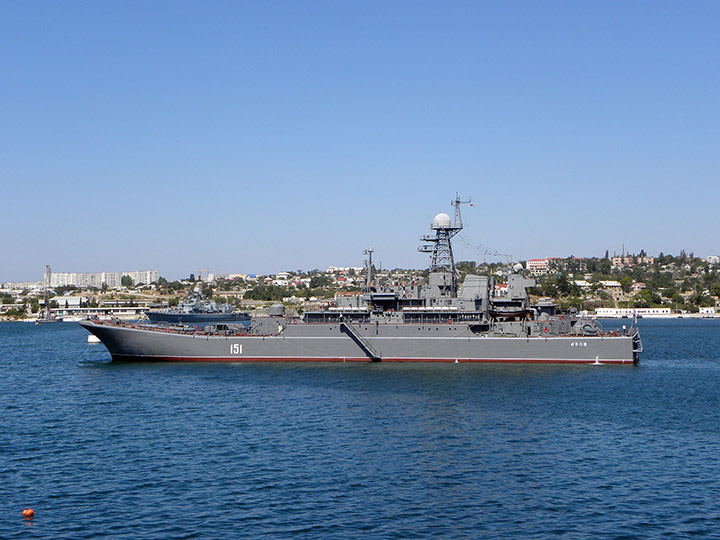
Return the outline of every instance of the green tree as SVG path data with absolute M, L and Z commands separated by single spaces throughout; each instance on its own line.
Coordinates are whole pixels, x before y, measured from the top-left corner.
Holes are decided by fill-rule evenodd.
M 258 285 L 244 293 L 244 298 L 253 300 L 276 301 L 280 301 L 284 297 L 292 295 L 291 291 L 283 287 L 279 287 L 274 285 Z
M 201 289 L 201 293 L 204 297 L 208 298 L 212 298 L 213 296 L 213 289 L 211 285 L 206 283 L 202 285 Z
M 468 273 L 472 273 L 476 271 L 477 265 L 475 261 L 461 261 L 456 264 L 456 267 L 459 272 Z
M 715 300 L 711 297 L 707 295 L 702 294 L 701 292 L 697 292 L 690 297 L 690 301 L 694 306 L 703 307 L 710 307 L 715 305 Z
M 123 275 L 121 279 L 121 286 L 129 288 L 133 287 L 134 283 L 132 277 L 128 275 Z
M 626 293 L 630 291 L 633 281 L 634 280 L 630 277 L 627 276 L 623 277 L 619 280 L 622 290 Z
M 321 275 L 316 275 L 311 277 L 310 288 L 319 288 L 329 286 L 332 282 L 330 278 L 323 274 L 319 274 Z
M 720 281 L 714 281 L 714 282 L 710 284 L 709 289 L 710 294 L 717 297 L 720 297 Z
M 559 293 L 564 296 L 577 296 L 581 293 L 579 287 L 569 281 L 566 275 L 563 274 L 557 277 L 557 288 Z
M 646 289 L 640 292 L 640 293 L 634 302 L 634 307 L 656 307 L 662 305 L 662 299 L 656 292 L 652 291 Z
M 17 319 L 18 318 L 22 318 L 26 316 L 26 308 L 25 304 L 22 304 L 21 306 L 14 308 L 9 309 L 5 314 L 6 315 Z

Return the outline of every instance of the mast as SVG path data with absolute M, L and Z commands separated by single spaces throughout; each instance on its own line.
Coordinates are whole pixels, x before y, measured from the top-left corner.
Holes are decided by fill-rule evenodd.
M 369 257 L 366 261 L 367 272 L 366 279 L 366 288 L 369 289 L 372 285 L 372 255 L 374 251 L 373 248 L 367 248 L 363 253 Z
M 450 203 L 454 208 L 454 219 L 452 223 L 450 217 L 444 213 L 436 214 L 430 229 L 435 230 L 435 235 L 423 235 L 420 240 L 427 243 L 418 248 L 420 252 L 431 253 L 430 272 L 441 272 L 450 274 L 453 294 L 457 293 L 457 275 L 452 248 L 451 239 L 463 229 L 460 205 L 465 204 L 470 204 L 472 200 L 462 201 L 456 192 L 456 199 Z
M 451 201 L 451 204 L 455 209 L 454 223 L 455 227 L 459 227 L 458 231 L 463 229 L 460 205 L 465 204 L 472 206 L 472 199 L 470 198 L 466 201 L 461 201 L 457 192 L 456 193 L 456 197 L 454 201 Z
M 50 289 L 52 271 L 49 265 L 46 265 L 43 280 L 43 296 L 44 302 L 43 311 L 46 318 L 50 319 L 49 296 L 49 287 Z

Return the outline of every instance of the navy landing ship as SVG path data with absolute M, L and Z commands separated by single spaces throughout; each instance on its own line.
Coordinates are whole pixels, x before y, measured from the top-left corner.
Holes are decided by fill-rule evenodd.
M 556 306 L 546 298 L 531 306 L 528 291 L 536 282 L 520 274 L 520 264 L 509 277 L 506 292 L 497 293 L 494 278 L 469 274 L 459 286 L 450 240 L 463 228 L 459 206 L 464 202 L 455 198 L 455 218 L 441 212 L 433 220 L 430 234 L 423 236 L 421 250 L 432 254 L 428 282 L 385 285 L 375 283 L 372 274 L 372 250 L 367 250 L 367 279 L 361 295 L 337 297 L 333 304 L 321 310 L 307 312 L 301 317 L 286 316 L 282 305 L 269 309 L 266 317 L 252 319 L 249 327 L 239 324 L 213 324 L 199 330 L 185 326 L 163 326 L 87 320 L 80 323 L 103 342 L 115 361 L 208 361 L 241 362 L 259 361 L 368 362 L 521 362 L 636 364 L 643 347 L 635 325 L 620 332 L 604 332 L 594 319 L 556 313 Z

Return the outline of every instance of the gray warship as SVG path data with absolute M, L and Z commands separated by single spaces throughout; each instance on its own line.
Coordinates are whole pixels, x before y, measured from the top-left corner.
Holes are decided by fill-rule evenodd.
M 197 329 L 192 327 L 90 320 L 79 323 L 97 336 L 107 348 L 114 361 L 329 362 L 467 362 L 637 364 L 642 350 L 640 335 L 634 324 L 620 331 L 604 331 L 596 320 L 573 313 L 560 313 L 549 298 L 531 305 L 528 289 L 535 286 L 535 280 L 521 275 L 522 266 L 517 264 L 508 278 L 506 292 L 496 293 L 495 278 L 468 274 L 460 286 L 452 249 L 452 238 L 463 228 L 460 207 L 464 202 L 457 197 L 452 203 L 455 213 L 453 220 L 447 213 L 436 214 L 431 226 L 432 233 L 423 236 L 420 250 L 431 254 L 428 281 L 423 283 L 375 284 L 372 273 L 372 250 L 368 250 L 366 281 L 361 294 L 336 297 L 332 304 L 320 310 L 306 312 L 300 317 L 286 315 L 283 306 L 273 306 L 264 317 L 253 318 L 249 326 L 220 323 Z
M 50 288 L 52 271 L 49 265 L 46 265 L 46 267 L 43 279 L 43 304 L 39 311 L 38 315 L 35 321 L 36 325 L 43 323 L 54 322 L 62 322 L 63 318 L 56 315 L 50 308 L 49 293 Z
M 175 323 L 203 327 L 209 324 L 220 323 L 241 323 L 248 327 L 252 318 L 246 313 L 233 311 L 234 307 L 229 304 L 218 304 L 203 297 L 199 288 L 195 288 L 192 293 L 182 300 L 177 307 L 172 307 L 162 310 L 149 310 L 144 313 L 152 323 Z

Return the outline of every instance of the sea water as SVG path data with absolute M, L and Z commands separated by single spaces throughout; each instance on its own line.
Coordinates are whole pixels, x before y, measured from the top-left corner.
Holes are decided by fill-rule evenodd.
M 87 332 L 74 323 L 44 324 L 0 323 L 0 538 L 214 538 L 573 538 L 620 539 L 720 537 L 720 320 L 642 320 L 639 324 L 645 349 L 639 366 L 339 364 L 114 364 L 102 344 L 87 344 Z M 23 508 L 34 508 L 35 518 L 22 518 Z

